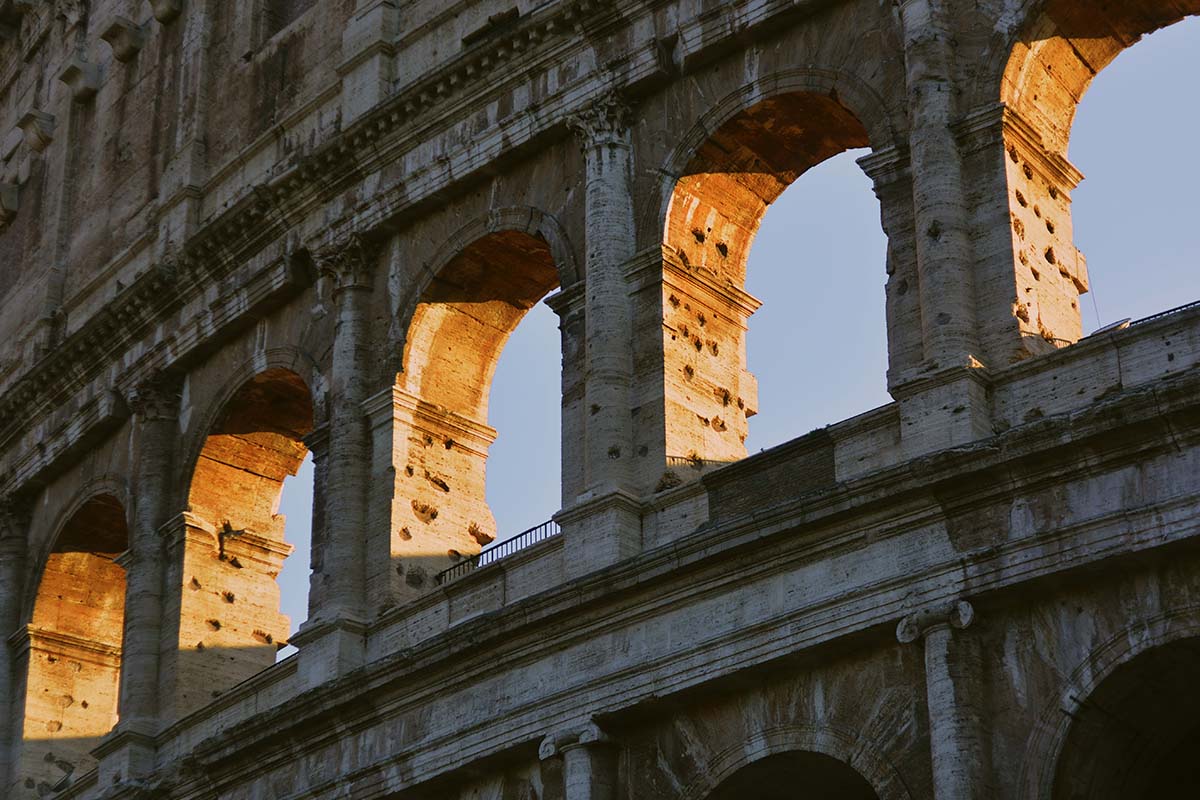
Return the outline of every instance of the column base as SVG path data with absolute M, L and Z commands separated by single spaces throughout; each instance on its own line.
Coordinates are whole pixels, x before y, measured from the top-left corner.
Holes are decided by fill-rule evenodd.
M 642 549 L 641 517 L 642 505 L 636 497 L 622 490 L 612 489 L 600 494 L 585 495 L 572 507 L 559 512 L 555 517 L 562 529 L 564 540 L 565 572 L 568 579 L 577 578 L 637 555 Z
M 299 665 L 298 672 L 303 689 L 313 688 L 342 676 L 362 666 L 365 662 L 367 624 L 359 620 L 347 618 L 337 618 L 328 620 L 315 620 L 304 624 L 296 635 L 289 642 L 299 648 Z

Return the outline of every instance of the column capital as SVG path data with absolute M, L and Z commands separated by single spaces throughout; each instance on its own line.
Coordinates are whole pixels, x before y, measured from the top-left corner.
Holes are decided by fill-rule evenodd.
M 182 382 L 178 375 L 167 372 L 157 372 L 127 392 L 126 399 L 131 411 L 142 420 L 172 420 L 178 418 L 182 391 Z
M 946 627 L 962 630 L 971 625 L 975 618 L 975 612 L 971 603 L 965 600 L 958 600 L 927 607 L 913 612 L 901 619 L 897 626 L 896 633 L 897 640 L 903 644 L 909 644 L 923 638 L 932 631 Z
M 567 729 L 544 737 L 539 747 L 539 759 L 544 760 L 560 757 L 569 750 L 580 747 L 610 745 L 614 741 L 600 727 L 594 720 L 586 723 L 580 727 Z
M 23 555 L 27 545 L 27 532 L 32 513 L 32 503 L 27 497 L 16 494 L 0 495 L 0 557 L 12 554 Z
M 362 234 L 355 232 L 320 246 L 312 255 L 320 274 L 332 278 L 335 294 L 348 289 L 371 289 L 372 279 L 380 250 L 377 243 L 369 240 Z
M 578 137 L 584 150 L 605 145 L 628 145 L 628 135 L 632 114 L 632 108 L 622 95 L 615 91 L 611 91 L 595 99 L 582 109 L 568 117 L 567 124 Z

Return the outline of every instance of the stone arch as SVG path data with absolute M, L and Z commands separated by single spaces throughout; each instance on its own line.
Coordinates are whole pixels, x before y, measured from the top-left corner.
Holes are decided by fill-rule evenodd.
M 579 280 L 573 252 L 557 220 L 535 209 L 521 208 L 497 210 L 460 228 L 434 255 L 406 310 L 400 372 L 395 386 L 393 418 L 401 431 L 389 448 L 395 473 L 392 525 L 393 585 L 398 595 L 412 594 L 430 586 L 435 574 L 493 541 L 498 532 L 485 499 L 487 453 L 497 433 L 488 426 L 488 401 L 493 373 L 504 345 L 526 313 L 565 279 Z
M 996 344 L 984 343 L 991 361 L 1001 365 L 1072 344 L 1083 335 L 1078 297 L 1090 290 L 1086 260 L 1073 243 L 1072 193 L 1084 176 L 1066 158 L 1076 108 L 1095 77 L 1122 52 L 1148 34 L 1200 12 L 1200 0 L 1146 0 L 1136 3 L 1114 3 L 1100 7 L 1085 0 L 1024 0 L 1007 12 L 993 40 L 990 60 L 977 87 L 977 106 L 984 108 L 967 127 L 988 144 L 971 146 L 983 154 L 978 167 L 996 187 L 981 193 L 996 204 L 980 216 L 996 223 L 981 238 L 996 240 L 982 244 L 979 251 L 1001 253 L 995 269 L 1009 271 L 1002 284 L 998 276 L 990 282 L 1012 291 L 981 298 L 980 317 Z M 1016 347 L 1005 328 L 1017 333 Z
M 168 668 L 174 679 L 174 694 L 166 702 L 178 717 L 210 702 L 214 693 L 231 687 L 274 663 L 276 651 L 286 643 L 291 621 L 280 612 L 280 597 L 276 577 L 292 547 L 284 539 L 284 519 L 276 512 L 284 479 L 297 472 L 308 451 L 306 439 L 316 424 L 313 393 L 307 380 L 291 367 L 314 367 L 311 360 L 291 348 L 269 351 L 236 371 L 203 417 L 198 447 L 186 465 L 186 512 L 178 519 L 169 564 L 168 589 L 178 595 L 177 649 Z
M 765 729 L 757 732 L 744 741 L 716 755 L 708 771 L 691 782 L 679 793 L 680 800 L 706 800 L 728 779 L 743 769 L 772 757 L 795 753 L 816 754 L 839 762 L 869 785 L 879 800 L 911 800 L 911 795 L 897 770 L 872 744 L 851 732 L 827 725 L 791 725 Z
M 847 149 L 872 146 L 876 156 L 894 163 L 903 159 L 903 119 L 863 80 L 840 70 L 813 67 L 775 72 L 744 85 L 720 100 L 687 132 L 663 164 L 656 220 L 648 227 L 662 232 L 662 284 L 652 324 L 649 311 L 639 327 L 661 324 L 660 361 L 644 356 L 640 360 L 663 372 L 641 377 L 663 396 L 653 415 L 643 406 L 637 426 L 637 451 L 665 456 L 665 460 L 642 458 L 639 480 L 646 489 L 678 482 L 670 467 L 684 460 L 699 464 L 732 462 L 744 457 L 749 417 L 757 413 L 757 383 L 746 367 L 745 335 L 749 319 L 761 303 L 744 291 L 747 258 L 766 208 L 808 169 Z M 889 193 L 882 227 L 891 234 L 903 209 L 911 207 L 911 188 Z M 879 272 L 916 282 L 915 265 L 896 270 L 881 262 Z M 902 302 L 912 304 L 920 293 L 912 291 Z M 889 320 L 897 314 L 889 295 Z
M 1023 757 L 1018 785 L 1019 796 L 1028 800 L 1049 800 L 1057 797 L 1055 787 L 1073 726 L 1088 701 L 1118 670 L 1132 663 L 1145 654 L 1181 642 L 1195 640 L 1200 653 L 1200 606 L 1192 605 L 1177 608 L 1165 613 L 1152 616 L 1120 631 L 1093 649 L 1065 679 L 1058 695 L 1043 711 L 1028 739 Z
M 121 557 L 129 548 L 128 496 L 124 482 L 115 476 L 102 476 L 86 484 L 55 520 L 52 535 L 40 563 L 18 650 L 18 697 L 24 697 L 24 712 L 13 785 L 30 789 L 30 796 L 44 794 L 97 765 L 90 751 L 117 725 L 126 579 Z
M 182 508 L 187 506 L 189 490 L 189 478 L 204 447 L 209 433 L 216 425 L 239 390 L 257 375 L 273 370 L 289 371 L 300 377 L 310 389 L 310 400 L 313 411 L 313 427 L 318 427 L 327 420 L 326 373 L 313 356 L 299 348 L 288 346 L 268 348 L 236 366 L 205 405 L 195 425 L 191 426 L 181 462 L 182 480 L 178 482 L 178 495 L 175 505 Z
M 883 99 L 874 89 L 852 73 L 832 68 L 809 67 L 785 70 L 769 73 L 733 91 L 714 104 L 688 131 L 671 151 L 658 171 L 662 175 L 657 207 L 649 210 L 657 216 L 642 227 L 648 230 L 665 231 L 669 210 L 676 184 L 701 146 L 733 118 L 764 100 L 788 94 L 805 94 L 832 98 L 842 105 L 862 124 L 871 148 L 878 153 L 903 146 L 903 135 L 907 127 L 901 108 L 889 109 Z

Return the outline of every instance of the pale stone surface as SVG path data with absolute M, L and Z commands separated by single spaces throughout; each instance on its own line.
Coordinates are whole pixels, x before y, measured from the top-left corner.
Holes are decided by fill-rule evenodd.
M 1200 309 L 1194 307 L 1080 341 L 1079 297 L 1088 290 L 1086 258 L 1073 247 L 1071 193 L 1083 177 L 1065 158 L 1076 105 L 1096 73 L 1139 37 L 1200 9 L 1196 0 L 1054 0 L 608 3 L 595 0 L 470 0 L 7 2 L 0 4 L 0 790 L 11 798 L 439 797 L 574 800 L 771 797 L 797 785 L 848 798 L 1167 797 L 1190 785 L 1200 694 L 1195 691 L 1200 524 Z M 745 262 L 766 206 L 816 162 L 856 146 L 881 205 L 891 404 L 746 459 L 744 438 L 759 405 L 744 336 L 760 301 L 745 292 Z M 501 535 L 485 502 L 488 392 L 501 348 L 526 311 L 544 299 L 561 319 L 563 455 L 561 533 L 452 580 L 438 578 Z M 288 632 L 274 579 L 289 551 L 277 494 L 309 452 L 316 470 L 310 612 L 294 657 L 272 664 Z

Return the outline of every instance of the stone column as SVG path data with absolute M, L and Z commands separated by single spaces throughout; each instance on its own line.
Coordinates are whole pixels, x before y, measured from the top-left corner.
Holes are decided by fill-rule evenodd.
M 586 161 L 585 369 L 584 492 L 559 518 L 566 537 L 569 576 L 584 574 L 635 554 L 640 548 L 640 508 L 635 487 L 631 390 L 633 371 L 632 327 L 629 288 L 623 272 L 635 253 L 634 215 L 631 188 L 632 148 L 627 106 L 613 93 L 599 99 L 569 121 L 580 138 Z
M 111 740 L 106 743 L 102 771 L 124 779 L 139 777 L 153 770 L 154 738 L 163 724 L 159 714 L 160 658 L 166 556 L 158 530 L 169 519 L 174 453 L 179 434 L 180 384 L 173 376 L 159 376 L 139 386 L 128 398 L 136 423 L 137 451 L 134 504 L 128 551 L 119 559 L 126 572 L 125 610 L 121 652 L 119 710 L 120 721 Z
M 952 125 L 956 122 L 954 41 L 943 0 L 900 0 L 900 17 L 903 31 L 910 120 L 909 146 L 912 177 L 916 251 L 920 283 L 924 360 L 920 374 L 902 376 L 893 394 L 901 404 L 904 455 L 912 456 L 959 445 L 990 434 L 985 385 L 981 384 L 976 315 L 974 258 L 960 152 Z
M 14 703 L 15 688 L 19 683 L 15 674 L 16 662 L 9 639 L 16 631 L 20 622 L 20 602 L 24 594 L 25 560 L 29 519 L 29 506 L 16 497 L 0 497 L 0 586 L 5 587 L 0 593 L 0 790 L 7 790 L 13 777 L 12 770 L 13 739 L 17 728 L 20 704 Z
M 400 0 L 357 0 L 353 14 L 348 21 L 342 35 L 342 59 L 337 69 L 342 81 L 342 125 L 348 125 L 379 104 L 389 93 L 395 77 L 394 60 L 396 52 L 395 42 L 400 33 Z
M 545 737 L 539 749 L 539 756 L 543 764 L 544 790 L 547 800 L 614 800 L 618 795 L 617 749 L 608 736 L 592 721 L 580 729 Z
M 330 380 L 330 412 L 328 453 L 323 491 L 325 533 L 317 559 L 322 571 L 312 576 L 313 587 L 323 601 L 310 609 L 311 616 L 292 641 L 301 649 L 301 671 L 309 685 L 318 684 L 361 665 L 364 656 L 366 561 L 366 509 L 371 461 L 371 442 L 363 404 L 368 399 L 370 338 L 369 319 L 373 272 L 379 255 L 376 246 L 355 234 L 321 249 L 316 255 L 317 267 L 332 282 L 336 319 Z
M 966 600 L 924 610 L 906 616 L 897 626 L 897 640 L 907 644 L 923 639 L 934 795 L 935 800 L 964 800 L 991 795 L 984 784 L 987 773 L 983 763 L 986 753 L 983 741 L 978 694 L 978 681 L 982 668 L 981 657 L 973 637 L 958 633 L 969 626 L 975 617 L 973 607 Z

